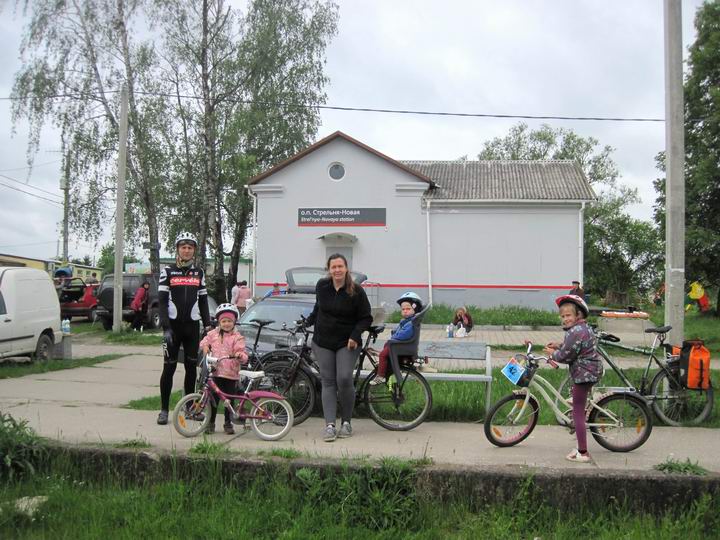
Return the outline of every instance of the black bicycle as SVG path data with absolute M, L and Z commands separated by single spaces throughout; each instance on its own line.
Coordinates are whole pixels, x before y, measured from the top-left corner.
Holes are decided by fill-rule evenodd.
M 711 385 L 706 389 L 689 389 L 682 382 L 679 355 L 673 355 L 671 349 L 665 342 L 667 333 L 671 330 L 671 325 L 653 328 L 648 328 L 644 332 L 656 334 L 650 350 L 622 345 L 618 337 L 602 331 L 597 332 L 598 340 L 597 350 L 604 360 L 618 376 L 624 385 L 623 389 L 632 392 L 636 391 L 647 400 L 656 416 L 664 423 L 672 426 L 697 425 L 710 417 L 714 403 L 714 393 Z M 624 372 L 606 351 L 604 346 L 613 346 L 648 356 L 648 361 L 637 389 Z M 559 387 L 559 392 L 566 397 L 570 394 L 572 383 L 569 377 Z M 660 370 L 650 379 L 650 371 L 653 362 Z M 658 349 L 662 352 L 660 357 L 655 353 Z M 598 385 L 598 389 L 602 392 L 605 387 Z
M 384 325 L 370 327 L 361 349 L 353 378 L 356 391 L 355 405 L 363 404 L 374 421 L 386 429 L 404 431 L 412 429 L 424 421 L 432 408 L 432 394 L 429 384 L 416 368 L 423 361 L 409 357 L 402 357 L 399 368 L 400 378 L 391 373 L 384 384 L 370 385 L 377 372 L 377 352 L 372 347 L 385 329 Z M 292 354 L 282 359 L 282 353 L 275 350 L 275 357 L 262 356 L 263 371 L 273 380 L 273 389 L 286 397 L 293 407 L 296 425 L 308 418 L 314 409 L 317 399 L 316 393 L 320 388 L 319 368 L 313 358 L 309 343 L 310 332 L 303 317 L 294 329 L 282 328 L 289 334 L 288 352 Z M 366 361 L 370 363 L 369 369 L 365 369 Z

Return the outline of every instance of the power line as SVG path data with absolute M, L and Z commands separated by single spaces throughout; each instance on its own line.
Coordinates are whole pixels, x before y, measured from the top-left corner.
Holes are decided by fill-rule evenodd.
M 48 202 L 57 207 L 62 208 L 62 204 L 57 201 L 52 200 L 33 193 L 22 190 L 13 186 L 8 185 L 0 182 L 0 186 L 2 186 L 31 196 Z
M 24 186 L 27 186 L 50 195 L 60 198 L 62 198 L 61 196 L 33 185 L 28 183 L 23 182 L 3 174 L 0 174 L 0 177 L 16 182 Z
M 542 115 L 518 114 L 478 113 L 399 109 L 339 106 L 302 103 L 266 102 L 250 100 L 228 99 L 228 102 L 251 105 L 258 105 L 291 108 L 300 108 L 324 110 L 332 110 L 350 112 L 368 112 L 372 113 L 432 116 L 481 118 L 548 120 L 593 121 L 618 122 L 665 122 L 664 118 L 622 117 L 585 116 Z M 135 94 L 157 97 L 165 97 L 191 99 L 200 100 L 201 96 L 168 94 L 157 92 L 135 91 Z M 101 96 L 93 94 L 58 94 L 43 97 L 53 99 L 58 98 L 97 98 Z M 0 100 L 13 100 L 18 98 L 10 97 L 0 97 Z M 117 93 L 117 90 L 107 90 L 106 93 Z
M 26 247 L 39 245 L 54 244 L 58 241 L 57 240 L 53 240 L 53 241 L 42 242 L 28 243 L 23 244 L 7 245 L 0 245 L 1 250 L 2 249 L 7 248 L 22 247 Z
M 48 162 L 38 164 L 34 164 L 31 166 L 20 167 L 14 168 L 4 169 L 0 169 L 0 172 L 11 172 L 15 171 L 33 169 L 31 168 L 43 166 L 60 162 L 63 160 L 61 159 L 57 159 L 59 160 L 55 160 Z

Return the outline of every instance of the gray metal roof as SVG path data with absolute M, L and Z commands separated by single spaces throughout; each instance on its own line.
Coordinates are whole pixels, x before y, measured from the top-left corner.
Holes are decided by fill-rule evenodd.
M 426 191 L 425 197 L 432 200 L 510 200 L 591 201 L 596 197 L 579 165 L 569 160 L 527 161 L 401 161 L 402 164 L 424 175 L 437 185 L 437 188 Z

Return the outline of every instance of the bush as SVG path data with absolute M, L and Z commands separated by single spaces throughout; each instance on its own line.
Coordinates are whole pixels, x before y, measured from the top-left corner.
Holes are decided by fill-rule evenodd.
M 528 326 L 559 326 L 558 313 L 549 311 L 517 306 L 505 306 L 483 309 L 471 305 L 467 307 L 473 319 L 474 325 L 513 326 L 517 325 Z M 448 324 L 452 322 L 456 309 L 446 304 L 434 304 L 425 316 L 423 322 L 429 324 Z M 387 318 L 387 323 L 397 323 L 400 319 L 400 311 L 394 311 Z
M 45 449 L 43 441 L 27 426 L 27 420 L 17 421 L 9 414 L 0 413 L 0 478 L 6 478 L 11 479 L 27 475 L 34 475 L 38 464 L 45 455 Z

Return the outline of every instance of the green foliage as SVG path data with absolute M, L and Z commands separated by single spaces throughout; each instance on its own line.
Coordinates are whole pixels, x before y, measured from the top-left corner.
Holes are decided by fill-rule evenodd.
M 261 450 L 257 452 L 257 455 L 262 456 L 279 457 L 285 459 L 294 459 L 304 456 L 303 452 L 297 450 L 292 448 L 272 448 L 269 450 Z
M 104 274 L 114 273 L 115 255 L 115 247 L 113 241 L 102 246 L 100 252 L 97 263 L 97 266 L 101 269 Z M 123 257 L 123 265 L 131 263 L 137 263 L 142 262 L 132 253 Z
M 677 460 L 669 456 L 664 462 L 653 466 L 654 469 L 668 474 L 679 474 L 686 475 L 703 476 L 707 475 L 708 471 L 696 462 L 693 462 L 688 458 L 684 461 Z
M 511 128 L 507 136 L 486 142 L 478 158 L 484 160 L 547 160 L 556 159 L 573 160 L 578 163 L 599 198 L 585 208 L 585 290 L 599 296 L 604 296 L 609 288 L 619 291 L 646 291 L 657 282 L 663 254 L 661 239 L 656 227 L 648 223 L 631 218 L 626 210 L 629 205 L 638 201 L 637 191 L 618 184 L 619 171 L 612 157 L 613 149 L 609 146 L 598 148 L 599 142 L 591 137 L 584 137 L 568 129 L 554 129 L 547 125 L 531 131 L 525 123 L 519 123 Z
M 43 441 L 28 427 L 26 420 L 17 421 L 11 415 L 0 412 L 0 478 L 11 480 L 20 477 L 34 475 L 38 465 L 46 453 Z
M 17 365 L 6 363 L 0 365 L 0 379 L 22 377 L 28 375 L 81 367 L 85 367 L 112 360 L 122 357 L 124 355 L 118 354 L 113 354 L 87 358 L 55 359 L 41 363 L 23 364 Z
M 559 325 L 558 313 L 518 306 L 499 306 L 491 308 L 481 308 L 471 305 L 466 307 L 469 311 L 475 325 L 510 326 L 555 326 Z M 456 309 L 446 304 L 434 304 L 424 317 L 423 322 L 429 324 L 451 324 Z M 401 317 L 399 310 L 391 313 L 385 320 L 389 323 L 398 323 Z
M 346 470 L 339 474 L 324 476 L 316 469 L 301 468 L 296 473 L 296 479 L 300 486 L 306 493 L 306 502 L 312 506 L 321 506 L 329 512 L 338 516 L 341 524 L 346 527 L 361 527 L 373 530 L 382 530 L 393 528 L 402 530 L 409 526 L 419 507 L 418 497 L 414 494 L 415 469 L 408 464 L 393 460 L 384 460 L 378 468 L 364 467 L 351 472 Z
M 204 437 L 201 441 L 195 444 L 190 448 L 189 452 L 193 454 L 200 454 L 206 456 L 223 456 L 229 454 L 230 451 L 226 445 L 211 441 Z
M 137 410 L 160 411 L 161 403 L 159 392 L 155 395 L 135 400 L 132 400 L 123 407 L 126 408 Z M 169 406 L 171 413 L 177 403 L 183 396 L 183 390 L 177 390 L 171 394 Z M 222 402 L 218 410 L 221 411 L 223 406 Z

